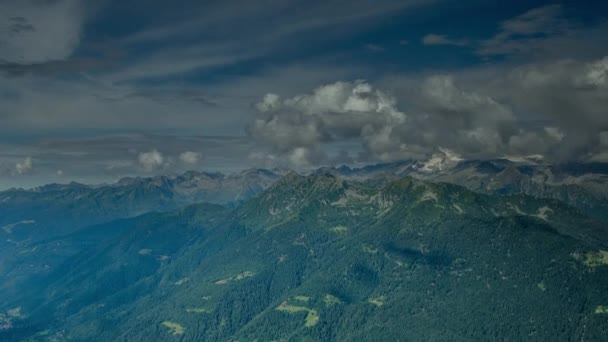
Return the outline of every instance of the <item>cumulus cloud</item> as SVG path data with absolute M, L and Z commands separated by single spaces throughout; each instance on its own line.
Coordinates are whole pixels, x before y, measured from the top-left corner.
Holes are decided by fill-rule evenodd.
M 390 139 L 390 132 L 393 126 L 407 121 L 406 115 L 398 110 L 394 98 L 384 92 L 373 88 L 370 84 L 363 81 L 339 82 L 318 87 L 310 94 L 303 94 L 284 99 L 275 94 L 267 94 L 256 106 L 258 114 L 248 128 L 249 134 L 258 142 L 271 148 L 272 152 L 286 157 L 292 165 L 300 166 L 322 162 L 328 158 L 321 147 L 322 144 L 353 139 L 361 140 L 365 148 L 374 149 L 382 140 Z
M 452 75 L 435 75 L 429 77 L 422 82 L 421 91 L 417 106 L 422 112 L 416 116 L 416 127 L 424 133 L 411 132 L 420 137 L 419 141 L 432 146 L 436 144 L 453 148 L 469 153 L 475 152 L 496 153 L 502 149 L 507 136 L 512 133 L 512 127 L 514 120 L 513 114 L 509 108 L 486 95 L 482 95 L 474 90 L 462 90 L 457 85 Z
M 386 161 L 410 158 L 422 158 L 434 152 L 437 146 L 444 146 L 469 156 L 487 156 L 505 153 L 510 148 L 509 139 L 520 134 L 532 134 L 516 127 L 515 117 L 509 108 L 486 95 L 460 89 L 451 75 L 436 75 L 425 78 L 414 91 L 407 106 L 412 110 L 407 115 L 398 108 L 395 98 L 363 81 L 353 82 L 338 82 L 319 87 L 310 94 L 298 95 L 292 98 L 282 99 L 277 94 L 268 94 L 256 106 L 259 114 L 249 128 L 249 132 L 254 139 L 291 164 L 301 167 L 328 161 L 328 156 L 323 153 L 325 146 L 336 142 L 357 141 L 361 146 L 360 160 Z
M 187 164 L 197 164 L 202 158 L 202 154 L 197 152 L 189 151 L 184 151 L 186 152 L 182 152 L 179 156 L 180 161 L 181 161 Z
M 517 67 L 503 75 L 495 77 L 486 91 L 493 93 L 507 101 L 518 113 L 526 113 L 542 123 L 547 127 L 554 127 L 560 131 L 560 148 L 553 151 L 556 157 L 563 159 L 580 158 L 595 149 L 598 143 L 598 135 L 601 131 L 608 130 L 608 116 L 606 110 L 608 106 L 608 56 L 598 60 L 588 61 L 580 61 L 568 60 L 539 64 L 533 64 Z M 549 138 L 557 136 L 550 130 L 545 132 Z
M 33 162 L 31 157 L 26 157 L 23 161 L 17 162 L 15 165 L 15 172 L 19 175 L 27 174 L 31 172 L 33 168 Z
M 606 136 L 604 132 L 608 131 L 608 57 L 585 62 L 570 60 L 530 64 L 490 71 L 483 70 L 472 73 L 430 75 L 419 78 L 402 79 L 389 83 L 390 92 L 379 89 L 364 81 L 332 83 L 318 87 L 310 93 L 284 98 L 276 94 L 268 94 L 256 105 L 257 115 L 247 129 L 251 137 L 268 150 L 270 157 L 266 162 L 281 160 L 300 167 L 332 162 L 327 154 L 328 146 L 349 142 L 360 146 L 356 159 L 360 161 L 386 161 L 414 158 L 427 158 L 441 146 L 467 158 L 493 158 L 505 156 L 541 155 L 552 161 L 598 159 L 606 149 Z
M 78 0 L 39 1 L 29 0 L 0 2 L 0 50 L 0 63 L 29 64 L 35 64 L 53 61 L 63 60 L 70 56 L 79 44 L 83 24 L 82 3 Z
M 152 171 L 160 168 L 164 165 L 165 159 L 163 155 L 158 151 L 154 149 L 148 152 L 143 152 L 138 154 L 138 161 L 141 167 L 146 171 Z
M 447 35 L 431 34 L 426 34 L 422 39 L 422 43 L 425 45 L 445 45 L 459 46 L 461 47 L 466 46 L 470 43 L 464 39 L 450 39 Z

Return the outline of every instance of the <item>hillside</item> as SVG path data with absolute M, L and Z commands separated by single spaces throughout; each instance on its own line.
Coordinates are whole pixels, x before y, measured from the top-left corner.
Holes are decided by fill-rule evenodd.
M 505 340 L 600 341 L 608 332 L 608 239 L 606 226 L 557 200 L 535 198 L 522 195 L 501 196 L 480 194 L 455 185 L 429 182 L 407 177 L 373 186 L 324 173 L 308 177 L 290 173 L 256 197 L 233 209 L 214 205 L 196 205 L 173 212 L 151 214 L 89 227 L 74 233 L 28 245 L 29 251 L 15 257 L 12 267 L 31 265 L 41 271 L 9 297 L 1 298 L 0 339 L 43 341 L 55 339 L 74 341 L 227 341 L 438 340 L 442 341 Z

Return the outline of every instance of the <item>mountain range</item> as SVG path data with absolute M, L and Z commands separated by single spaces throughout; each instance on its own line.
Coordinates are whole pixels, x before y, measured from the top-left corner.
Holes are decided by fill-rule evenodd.
M 606 221 L 608 166 L 603 164 L 571 164 L 550 165 L 534 160 L 506 160 L 464 161 L 444 153 L 426 161 L 408 161 L 355 168 L 320 168 L 305 175 L 283 170 L 249 170 L 233 175 L 197 172 L 171 177 L 129 178 L 112 185 L 92 186 L 79 184 L 51 185 L 29 190 L 11 190 L 0 193 L 0 340 L 19 341 L 368 341 L 573 340 L 600 341 L 608 334 L 608 229 Z

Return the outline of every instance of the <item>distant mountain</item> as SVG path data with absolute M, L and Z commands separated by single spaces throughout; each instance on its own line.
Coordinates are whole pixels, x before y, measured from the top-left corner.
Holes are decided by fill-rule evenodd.
M 233 208 L 203 203 L 168 213 L 153 213 L 90 227 L 67 235 L 31 244 L 16 254 L 9 269 L 15 272 L 34 272 L 36 277 L 13 292 L 0 291 L 0 340 L 133 341 L 429 341 L 544 340 L 553 341 L 602 341 L 608 332 L 608 228 L 604 224 L 557 200 L 520 195 L 479 194 L 460 186 L 403 177 L 382 184 L 350 180 L 325 171 L 308 177 L 289 173 L 260 194 Z M 1 274 L 5 289 L 18 273 Z
M 201 202 L 235 206 L 257 195 L 286 174 L 289 170 L 248 169 L 231 175 L 217 173 L 189 171 L 181 175 L 144 178 L 138 177 L 122 179 L 116 183 L 107 185 L 53 184 L 28 190 L 16 189 L 0 192 L 0 228 L 13 240 L 39 239 L 65 234 L 86 226 L 139 215 L 154 211 L 168 211 Z M 437 182 L 457 184 L 479 193 L 504 195 L 515 194 L 527 194 L 535 197 L 557 199 L 570 205 L 593 217 L 608 222 L 608 163 L 582 163 L 544 164 L 535 158 L 480 160 L 463 160 L 447 151 L 443 151 L 424 161 L 413 160 L 371 165 L 359 168 L 342 167 L 322 167 L 312 171 L 312 175 L 331 174 L 371 186 L 382 186 L 393 180 L 406 176 Z
M 234 204 L 248 199 L 258 194 L 280 178 L 282 174 L 264 169 L 248 169 L 236 174 L 226 175 L 219 173 L 197 172 L 192 171 L 176 176 L 160 176 L 149 178 L 124 178 L 114 184 L 93 186 L 75 183 L 65 184 L 53 184 L 28 190 L 16 189 L 0 192 L 0 227 L 13 240 L 43 238 L 68 233 L 84 226 L 106 222 L 120 218 L 131 217 L 154 211 L 169 211 L 195 203 L 204 202 L 222 204 Z
M 410 161 L 382 164 L 353 169 L 346 167 L 319 169 L 315 174 L 330 173 L 353 180 L 366 180 L 369 185 L 375 183 L 381 185 L 400 177 L 409 176 L 424 180 L 457 184 L 480 193 L 505 195 L 514 194 L 527 194 L 535 197 L 557 199 L 577 208 L 587 214 L 608 222 L 608 163 L 580 163 L 544 164 L 535 159 L 526 159 L 464 160 L 442 152 L 435 155 L 427 161 Z

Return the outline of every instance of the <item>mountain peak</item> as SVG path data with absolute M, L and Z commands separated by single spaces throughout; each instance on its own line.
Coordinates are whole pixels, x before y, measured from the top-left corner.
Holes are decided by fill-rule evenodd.
M 460 162 L 464 160 L 461 156 L 447 149 L 443 148 L 439 148 L 439 151 L 435 153 L 427 160 L 422 162 L 420 166 L 419 165 L 419 170 L 426 173 L 431 173 L 446 170 L 455 166 Z

